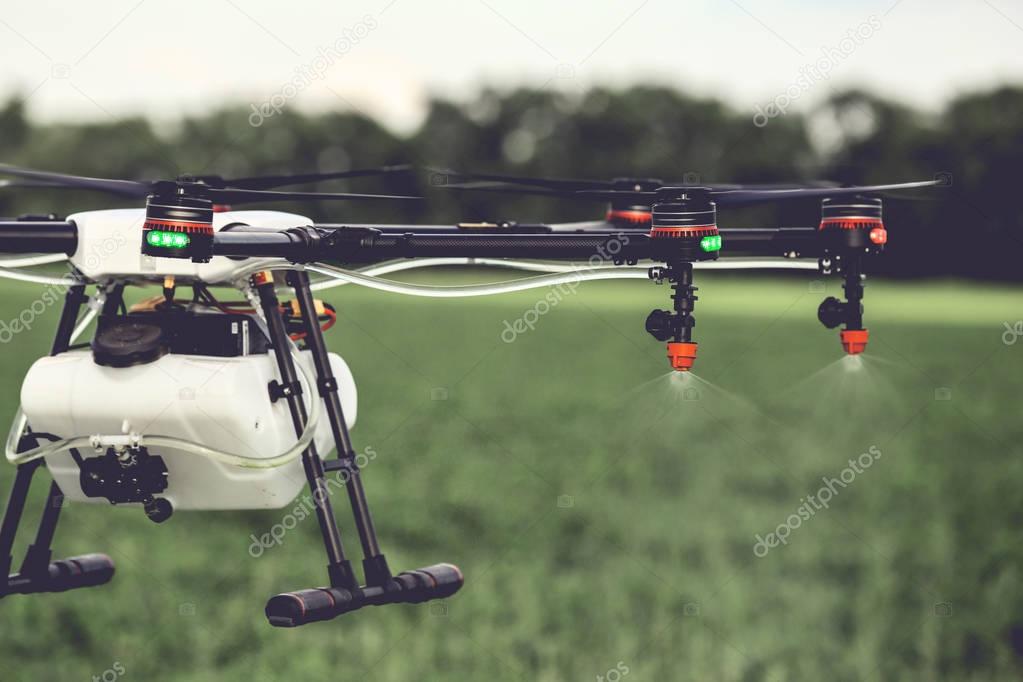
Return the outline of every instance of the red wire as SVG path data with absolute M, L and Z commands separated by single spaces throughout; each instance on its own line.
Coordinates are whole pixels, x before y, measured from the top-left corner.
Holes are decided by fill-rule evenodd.
M 321 326 L 321 331 L 327 331 L 336 324 L 337 317 L 335 312 L 325 308 L 324 315 L 327 319 Z M 294 341 L 298 341 L 305 338 L 308 334 L 305 332 L 297 332 L 289 336 Z

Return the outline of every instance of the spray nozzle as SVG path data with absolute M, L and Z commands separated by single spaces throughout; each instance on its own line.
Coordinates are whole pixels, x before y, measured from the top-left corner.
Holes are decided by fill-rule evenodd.
M 688 372 L 692 367 L 695 361 L 698 344 L 694 342 L 669 342 L 667 345 L 667 356 L 672 367 L 675 371 L 682 372 Z
M 857 355 L 865 351 L 869 338 L 869 331 L 866 329 L 853 330 L 848 329 L 840 331 L 840 337 L 843 348 L 848 355 Z

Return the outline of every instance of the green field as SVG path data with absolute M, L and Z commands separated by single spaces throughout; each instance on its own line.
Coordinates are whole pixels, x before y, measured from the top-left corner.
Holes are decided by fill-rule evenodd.
M 261 611 L 268 595 L 323 584 L 323 557 L 314 520 L 305 521 L 259 558 L 249 556 L 250 534 L 266 532 L 285 512 L 180 513 L 158 527 L 136 510 L 77 504 L 69 506 L 56 539 L 58 557 L 101 550 L 116 559 L 119 574 L 106 587 L 52 595 L 7 598 L 0 602 L 0 679 L 21 681 L 85 680 L 121 669 L 125 680 L 619 680 L 1016 680 L 1023 672 L 1023 470 L 1019 408 L 1023 344 L 1003 344 L 1004 323 L 1023 319 L 1020 291 L 958 283 L 870 283 L 866 303 L 872 345 L 859 368 L 841 360 L 837 333 L 821 328 L 814 315 L 823 293 L 808 277 L 766 278 L 700 275 L 698 377 L 684 382 L 668 377 L 664 349 L 642 330 L 648 310 L 667 305 L 667 290 L 643 282 L 583 284 L 510 345 L 500 340 L 503 327 L 533 307 L 543 291 L 467 300 L 416 299 L 343 287 L 326 296 L 341 312 L 328 340 L 351 364 L 361 391 L 356 446 L 377 452 L 364 474 L 382 542 L 394 569 L 450 561 L 463 567 L 467 586 L 447 604 L 372 608 L 331 622 L 290 630 L 271 629 Z M 32 359 L 46 349 L 58 314 L 54 308 L 2 348 L 0 415 L 13 415 L 21 379 Z M 851 459 L 874 451 L 881 455 L 762 558 L 754 553 L 756 538 L 776 531 L 827 478 L 839 478 Z M 33 299 L 31 286 L 7 284 L 0 319 L 9 321 Z M 347 546 L 357 554 L 357 539 L 343 508 Z M 0 482 L 6 492 L 12 473 L 5 464 Z M 45 486 L 34 488 L 36 510 Z

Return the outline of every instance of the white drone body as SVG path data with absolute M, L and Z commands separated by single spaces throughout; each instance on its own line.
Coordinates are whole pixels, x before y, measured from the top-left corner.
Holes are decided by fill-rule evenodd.
M 33 431 L 65 438 L 88 436 L 100 443 L 114 442 L 117 437 L 157 435 L 186 440 L 254 460 L 274 458 L 295 444 L 296 434 L 285 400 L 271 401 L 268 384 L 280 378 L 272 352 L 249 352 L 249 343 L 242 337 L 240 355 L 233 357 L 167 354 L 149 363 L 126 367 L 97 365 L 89 349 L 71 350 L 37 360 L 30 369 L 21 388 L 22 408 Z M 142 284 L 174 276 L 177 284 L 244 285 L 243 267 L 249 274 L 260 260 L 217 257 L 206 263 L 141 255 L 143 210 L 121 209 L 79 213 L 68 218 L 78 226 L 78 248 L 69 260 L 82 275 L 100 285 L 122 280 Z M 150 454 L 163 457 L 168 471 L 168 488 L 161 494 L 176 510 L 281 508 L 291 502 L 306 483 L 300 458 L 295 457 L 285 464 L 268 468 L 232 465 L 176 448 L 150 448 Z M 45 457 L 47 467 L 69 501 L 107 503 L 103 497 L 87 497 L 81 488 L 79 467 L 69 451 L 65 451 Z M 214 230 L 240 223 L 283 229 L 310 223 L 300 215 L 263 211 L 231 211 L 214 214 Z M 355 422 L 357 395 L 351 371 L 340 357 L 332 353 L 330 359 L 349 429 Z M 324 458 L 334 449 L 329 422 L 323 418 L 315 427 L 314 444 Z M 308 350 L 297 353 L 307 377 L 315 376 Z M 317 393 L 311 384 L 303 390 L 307 404 Z M 233 325 L 233 333 L 248 334 L 248 325 Z M 106 449 L 102 444 L 93 452 L 81 452 L 82 457 L 94 456 Z
M 89 280 L 101 283 L 113 280 L 160 281 L 166 276 L 173 276 L 182 283 L 198 281 L 211 285 L 234 285 L 243 267 L 250 272 L 254 263 L 268 259 L 233 259 L 215 255 L 210 262 L 196 263 L 186 259 L 152 257 L 141 253 L 145 209 L 111 209 L 77 213 L 67 218 L 77 226 L 78 248 L 70 258 L 70 262 Z M 271 211 L 249 211 L 219 211 L 213 214 L 213 230 L 218 231 L 232 225 L 250 225 L 275 229 L 285 229 L 312 224 L 311 220 L 301 215 Z

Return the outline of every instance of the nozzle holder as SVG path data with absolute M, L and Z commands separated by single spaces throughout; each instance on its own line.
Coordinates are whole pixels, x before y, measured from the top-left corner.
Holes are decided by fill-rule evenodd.
M 667 356 L 672 369 L 679 372 L 686 372 L 691 369 L 696 359 L 698 344 L 694 342 L 669 342 L 667 345 Z
M 846 330 L 840 331 L 840 339 L 845 352 L 849 355 L 857 355 L 864 352 L 869 340 L 869 330 L 865 329 L 853 330 Z

